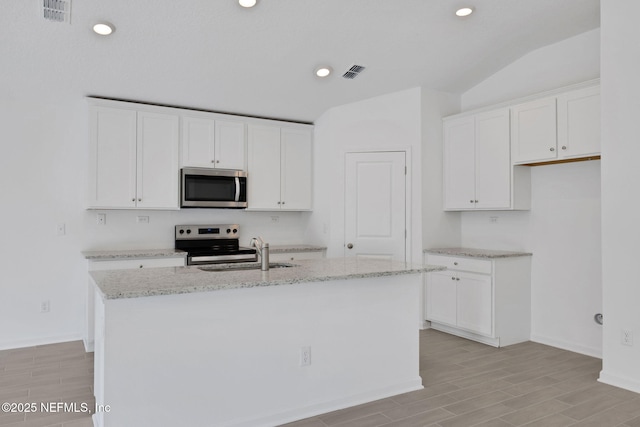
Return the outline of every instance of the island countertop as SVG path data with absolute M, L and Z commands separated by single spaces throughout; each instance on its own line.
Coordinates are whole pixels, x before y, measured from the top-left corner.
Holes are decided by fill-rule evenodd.
M 293 262 L 294 267 L 282 268 L 273 268 L 266 272 L 258 270 L 224 271 L 203 271 L 197 266 L 101 271 L 89 272 L 105 300 L 214 291 L 265 286 L 288 285 L 309 282 L 316 282 L 411 274 L 441 270 L 446 267 L 434 266 L 425 266 L 400 262 L 369 259 L 341 258 L 302 260 Z

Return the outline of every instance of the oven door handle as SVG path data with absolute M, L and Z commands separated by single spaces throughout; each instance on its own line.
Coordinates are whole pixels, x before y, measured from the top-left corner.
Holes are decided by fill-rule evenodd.
M 235 179 L 235 202 L 238 202 L 240 197 L 240 181 L 239 177 L 236 176 Z

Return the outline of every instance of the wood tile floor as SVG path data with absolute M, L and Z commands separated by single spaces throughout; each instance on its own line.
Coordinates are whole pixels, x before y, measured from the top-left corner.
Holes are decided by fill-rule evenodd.
M 611 426 L 640 427 L 640 395 L 596 382 L 602 361 L 597 359 L 539 344 L 529 342 L 498 349 L 432 330 L 421 331 L 421 375 L 425 384 L 425 389 L 291 423 L 286 427 L 365 427 L 382 426 L 469 427 L 473 426 L 492 427 L 526 426 L 533 427 L 606 427 Z M 80 341 L 14 350 L 0 351 L 0 403 L 26 403 L 57 402 L 93 405 L 93 353 L 85 353 Z M 90 415 L 82 412 L 54 412 L 16 413 L 0 411 L 0 426 L 21 427 L 92 427 Z
M 89 408 L 94 408 L 95 402 L 93 395 L 93 353 L 86 353 L 81 341 L 71 342 L 0 351 L 0 404 L 8 403 L 13 406 L 8 413 L 4 407 L 0 411 L 0 426 L 23 427 L 93 427 L 91 415 L 83 411 L 83 403 Z M 34 405 L 35 412 L 26 412 L 19 406 L 25 404 Z M 49 405 L 43 408 L 40 404 Z M 65 402 L 67 405 L 66 412 L 64 406 Z
M 372 427 L 376 426 L 395 427 L 423 426 L 428 427 L 505 427 L 516 426 L 539 427 L 607 427 L 611 426 L 640 427 L 640 395 L 596 382 L 601 368 L 601 360 L 532 342 L 523 343 L 498 349 L 432 330 L 421 331 L 420 369 L 425 389 L 325 414 L 288 424 L 287 427 Z

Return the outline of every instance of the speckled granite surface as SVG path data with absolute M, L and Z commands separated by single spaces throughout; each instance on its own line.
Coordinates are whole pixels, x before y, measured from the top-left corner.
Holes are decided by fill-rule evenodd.
M 186 253 L 180 250 L 171 248 L 167 249 L 150 249 L 128 250 L 83 251 L 82 253 L 85 258 L 89 260 L 99 261 L 125 259 L 146 258 L 179 257 L 186 257 Z M 326 247 L 310 245 L 272 245 L 270 248 L 270 253 L 286 253 L 309 252 L 321 252 L 326 250 Z
M 496 250 L 481 249 L 475 248 L 433 248 L 424 250 L 424 253 L 454 256 L 462 256 L 480 258 L 502 258 L 526 256 L 532 256 L 533 253 Z
M 309 245 L 270 245 L 270 253 L 286 253 L 309 252 L 321 252 L 326 250 L 327 248 L 325 247 Z
M 424 266 L 377 260 L 358 260 L 351 258 L 335 258 L 333 259 L 301 260 L 294 263 L 297 267 L 271 269 L 267 272 L 263 272 L 258 269 L 245 271 L 221 271 L 209 272 L 200 270 L 197 266 L 103 271 L 90 272 L 91 276 L 106 299 L 117 299 L 176 294 L 224 290 L 263 286 L 290 285 L 301 283 L 388 276 L 419 273 L 446 269 L 439 266 Z
M 102 261 L 107 260 L 130 259 L 141 258 L 185 257 L 186 257 L 186 252 L 171 248 L 169 249 L 151 249 L 129 250 L 121 250 L 117 251 L 113 250 L 107 251 L 83 251 L 82 253 L 87 260 L 98 260 Z

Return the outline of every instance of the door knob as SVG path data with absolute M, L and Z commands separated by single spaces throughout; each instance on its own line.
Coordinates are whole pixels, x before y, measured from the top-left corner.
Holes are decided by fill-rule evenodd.
M 347 248 L 350 249 L 354 248 L 353 247 L 353 245 L 354 244 L 351 243 L 347 244 Z

